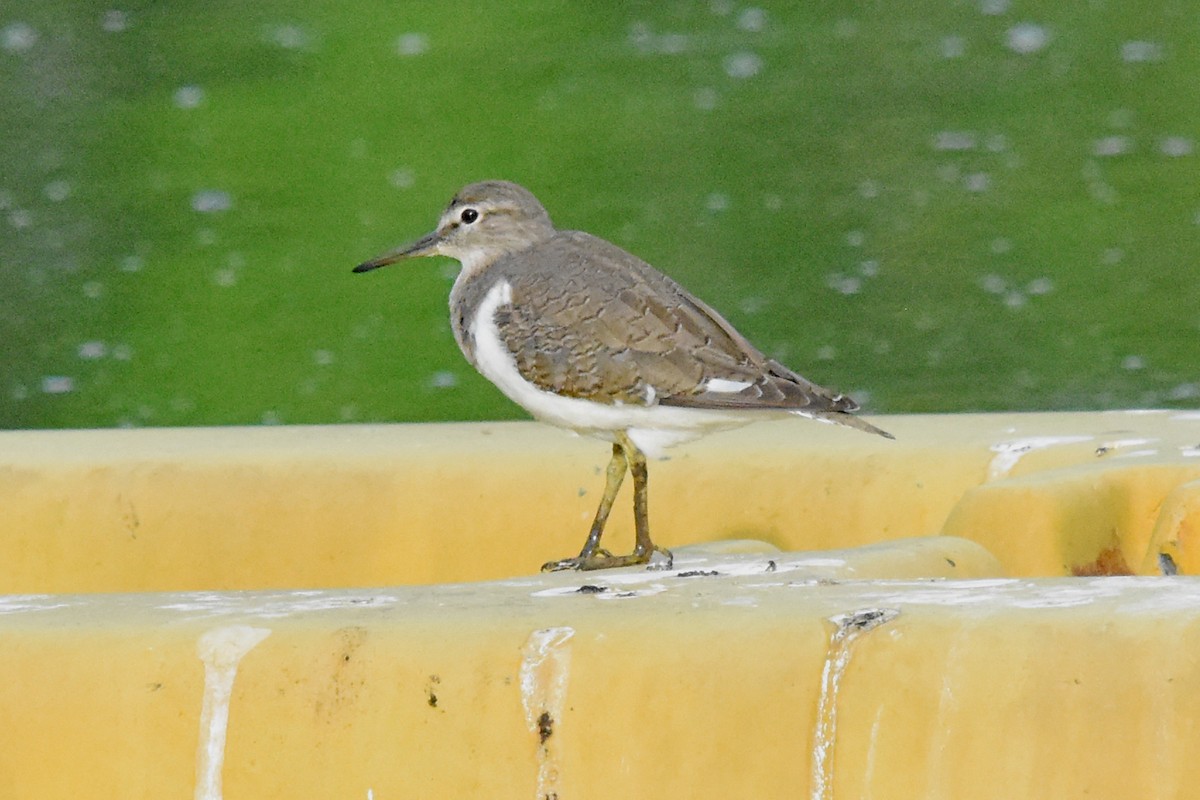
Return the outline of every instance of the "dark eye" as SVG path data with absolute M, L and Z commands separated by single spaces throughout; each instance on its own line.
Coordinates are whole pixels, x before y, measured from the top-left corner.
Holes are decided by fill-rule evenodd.
M 479 212 L 473 208 L 466 208 L 461 213 L 460 218 L 464 224 L 469 224 L 474 223 L 479 217 Z

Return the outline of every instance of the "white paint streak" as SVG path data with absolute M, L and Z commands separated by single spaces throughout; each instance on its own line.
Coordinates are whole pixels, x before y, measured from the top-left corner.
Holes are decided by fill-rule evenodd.
M 558 797 L 559 764 L 552 744 L 559 731 L 569 678 L 571 652 L 569 642 L 576 632 L 571 627 L 556 627 L 532 631 L 523 648 L 523 657 L 519 673 L 522 702 L 528 728 L 538 738 L 538 751 L 537 799 Z
M 57 609 L 74 607 L 77 603 L 60 602 L 62 596 L 50 595 L 6 595 L 0 597 L 0 614 L 26 613 L 33 611 L 49 611 Z
M 1140 450 L 1137 450 L 1118 453 L 1116 457 L 1119 458 L 1140 458 L 1151 457 L 1159 455 L 1159 451 L 1152 449 L 1144 449 Z
M 595 600 L 603 600 L 624 599 L 653 596 L 667 591 L 667 586 L 660 584 L 652 584 L 644 587 L 633 589 L 619 588 L 611 583 L 604 581 L 594 581 L 587 584 L 591 586 L 599 587 L 602 591 L 590 594 L 580 590 L 580 585 L 559 586 L 540 590 L 531 593 L 530 597 L 550 597 L 577 596 L 583 594 Z
M 876 709 L 870 730 L 862 780 L 865 793 L 862 800 L 870 800 L 874 797 L 873 784 L 875 777 L 876 758 L 879 744 L 882 718 L 886 705 L 881 703 Z
M 1059 445 L 1091 441 L 1095 437 L 1084 435 L 1074 435 L 1072 436 L 1034 436 L 995 444 L 990 447 L 991 451 L 996 453 L 989 465 L 988 480 L 996 480 L 1007 476 L 1026 453 Z
M 1139 438 L 1129 438 L 1125 439 L 1119 439 L 1101 442 L 1098 449 L 1109 450 L 1113 450 L 1149 444 L 1158 441 L 1157 439 Z
M 250 596 L 228 593 L 191 593 L 173 596 L 175 600 L 156 606 L 162 610 L 193 613 L 198 616 L 238 615 L 242 617 L 251 616 L 267 619 L 287 617 L 300 614 L 358 608 L 376 608 L 390 606 L 401 602 L 400 596 L 393 594 L 368 593 L 341 591 L 312 591 L 307 590 L 272 593 L 260 593 Z
M 243 625 L 231 625 L 210 630 L 201 636 L 197 645 L 197 651 L 205 669 L 205 680 L 197 756 L 195 800 L 222 800 L 222 771 L 232 689 L 239 662 L 252 649 L 270 634 L 271 630 Z
M 834 757 L 837 729 L 837 699 L 842 678 L 851 657 L 853 643 L 860 635 L 894 619 L 901 612 L 890 608 L 870 608 L 832 616 L 827 619 L 836 626 L 831 638 L 823 670 L 813 743 L 813 770 L 811 783 L 813 800 L 831 800 L 833 796 Z

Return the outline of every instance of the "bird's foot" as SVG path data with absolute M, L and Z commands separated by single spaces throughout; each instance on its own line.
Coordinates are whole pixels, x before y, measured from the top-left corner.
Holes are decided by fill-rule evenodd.
M 664 570 L 672 569 L 673 556 L 669 550 L 654 545 L 651 550 L 638 551 L 622 556 L 615 556 L 603 549 L 589 554 L 582 553 L 577 557 L 548 562 L 542 566 L 541 571 L 548 572 L 569 570 L 588 571 L 641 565 L 650 563 L 654 551 L 665 556 L 665 563 L 651 565 L 649 569 Z

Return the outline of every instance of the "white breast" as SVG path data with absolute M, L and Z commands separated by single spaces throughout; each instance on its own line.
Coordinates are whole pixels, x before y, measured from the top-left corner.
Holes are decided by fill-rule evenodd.
M 521 376 L 515 360 L 502 339 L 496 321 L 496 313 L 501 307 L 512 304 L 512 287 L 508 281 L 500 279 L 489 289 L 468 326 L 468 335 L 473 339 L 475 364 L 478 370 L 512 400 L 520 405 L 536 418 L 547 423 L 611 441 L 613 432 L 626 431 L 633 442 L 650 457 L 660 456 L 665 448 L 696 438 L 710 431 L 734 427 L 765 417 L 762 413 L 752 413 L 691 409 L 654 405 L 606 404 L 584 399 L 561 396 L 541 389 Z M 652 404 L 655 398 L 651 391 L 647 399 Z

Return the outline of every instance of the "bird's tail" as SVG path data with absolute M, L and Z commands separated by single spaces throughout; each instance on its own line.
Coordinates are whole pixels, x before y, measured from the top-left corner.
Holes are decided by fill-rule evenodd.
M 877 427 L 850 413 L 834 411 L 821 414 L 816 418 L 829 422 L 846 426 L 894 440 L 895 438 L 892 434 Z

